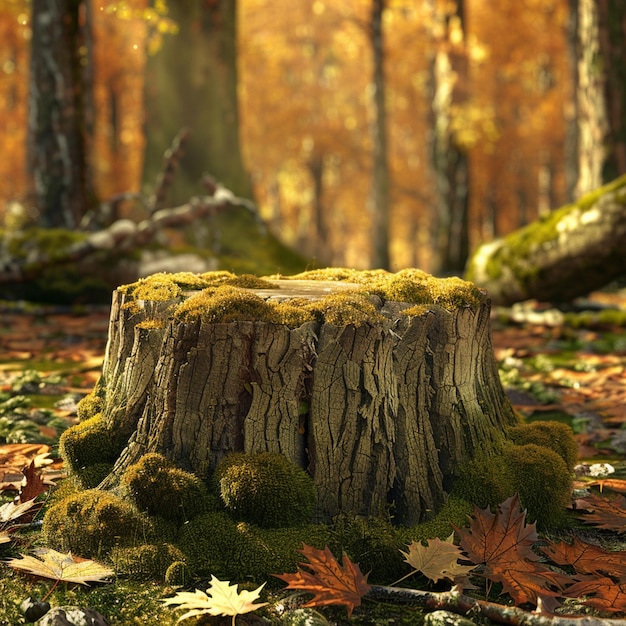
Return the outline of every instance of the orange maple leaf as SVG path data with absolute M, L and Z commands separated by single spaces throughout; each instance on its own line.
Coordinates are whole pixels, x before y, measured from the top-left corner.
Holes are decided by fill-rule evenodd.
M 603 611 L 614 612 L 626 612 L 626 583 L 617 583 L 611 579 L 606 577 L 600 578 L 594 577 L 579 582 L 569 587 L 562 595 L 578 599 L 582 596 L 594 596 L 583 600 L 584 604 Z
M 297 572 L 292 574 L 273 575 L 287 583 L 287 588 L 306 591 L 314 594 L 314 598 L 302 606 L 311 607 L 330 605 L 343 605 L 347 607 L 349 618 L 355 608 L 361 605 L 361 599 L 371 588 L 367 581 L 367 575 L 363 575 L 358 565 L 352 562 L 347 555 L 343 554 L 342 565 L 340 565 L 328 547 L 320 550 L 304 544 L 301 553 L 308 559 L 309 563 L 300 563 Z
M 509 594 L 517 604 L 530 602 L 536 605 L 541 597 L 543 607 L 548 610 L 557 605 L 554 599 L 558 594 L 552 588 L 560 588 L 566 583 L 571 582 L 571 578 L 550 570 L 537 561 L 541 558 L 531 549 L 538 538 L 534 524 L 525 524 L 525 512 L 521 509 L 518 496 L 514 495 L 499 506 L 495 514 L 488 509 L 482 510 L 474 507 L 469 528 L 465 529 L 455 528 L 460 537 L 460 545 L 475 564 L 484 564 L 484 576 L 492 581 L 501 583 L 503 591 Z
M 548 541 L 547 545 L 540 548 L 542 552 L 558 565 L 571 565 L 578 574 L 595 574 L 602 573 L 620 578 L 626 575 L 626 552 L 622 551 L 609 552 L 596 545 L 588 544 L 575 536 L 572 543 L 561 542 L 557 543 Z
M 600 529 L 607 529 L 621 534 L 626 533 L 626 497 L 619 495 L 613 499 L 609 499 L 597 496 L 593 494 L 583 499 L 576 500 L 575 504 L 576 510 L 588 511 L 578 516 L 583 522 L 596 525 Z

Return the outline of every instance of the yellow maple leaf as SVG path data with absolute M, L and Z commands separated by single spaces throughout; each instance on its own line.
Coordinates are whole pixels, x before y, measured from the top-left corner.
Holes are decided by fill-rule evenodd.
M 400 551 L 405 557 L 405 561 L 415 569 L 423 574 L 434 582 L 444 578 L 454 581 L 457 577 L 465 575 L 476 566 L 461 566 L 458 561 L 462 554 L 459 548 L 451 542 L 452 536 L 448 540 L 442 541 L 438 538 L 428 540 L 428 545 L 424 547 L 421 543 L 413 541 L 410 545 L 408 553 Z
M 254 603 L 259 597 L 265 583 L 253 591 L 242 590 L 238 592 L 236 584 L 231 584 L 227 581 L 221 581 L 213 575 L 206 593 L 196 589 L 194 592 L 179 592 L 174 596 L 162 601 L 167 605 L 177 605 L 181 609 L 187 609 L 187 612 L 178 619 L 179 622 L 190 617 L 198 616 L 203 614 L 232 616 L 232 624 L 235 625 L 236 615 L 248 613 L 268 604 L 266 603 Z
M 64 582 L 72 582 L 86 585 L 90 582 L 104 582 L 106 578 L 115 575 L 113 570 L 97 562 L 87 559 L 77 559 L 70 553 L 61 553 L 52 549 L 42 548 L 35 551 L 40 558 L 23 554 L 21 558 L 13 558 L 6 561 L 7 565 L 19 570 L 25 571 L 30 574 Z

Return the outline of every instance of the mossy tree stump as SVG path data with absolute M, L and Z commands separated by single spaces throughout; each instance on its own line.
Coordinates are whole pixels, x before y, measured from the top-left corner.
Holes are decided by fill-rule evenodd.
M 226 273 L 155 275 L 114 291 L 108 343 L 102 375 L 94 393 L 102 399 L 103 417 L 110 432 L 121 438 L 123 450 L 101 488 L 115 488 L 124 470 L 147 452 L 160 452 L 184 469 L 208 480 L 220 459 L 229 452 L 279 452 L 311 473 L 317 488 L 319 520 L 326 520 L 343 511 L 367 516 L 383 514 L 390 508 L 398 523 L 411 524 L 426 518 L 441 507 L 459 466 L 480 451 L 497 446 L 516 419 L 501 386 L 491 344 L 489 300 L 473 284 L 457 279 L 435 279 L 416 269 L 395 274 L 334 269 L 266 280 Z

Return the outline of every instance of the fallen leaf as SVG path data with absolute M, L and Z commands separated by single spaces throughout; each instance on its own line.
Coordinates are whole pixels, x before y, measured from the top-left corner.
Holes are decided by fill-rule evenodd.
M 460 537 L 460 545 L 473 563 L 484 565 L 484 576 L 490 580 L 502 584 L 502 591 L 508 593 L 517 605 L 529 602 L 538 605 L 540 599 L 543 607 L 550 611 L 558 605 L 555 598 L 558 594 L 551 587 L 559 588 L 571 581 L 570 577 L 554 572 L 538 562 L 540 558 L 532 549 L 538 538 L 534 524 L 525 524 L 525 512 L 521 509 L 517 494 L 500 504 L 495 514 L 488 509 L 482 510 L 474 507 L 469 528 L 455 528 Z
M 31 509 L 35 504 L 35 499 L 33 499 L 17 504 L 13 502 L 6 503 L 0 507 L 0 523 L 4 523 L 15 520 Z
M 583 499 L 579 499 L 575 501 L 575 507 L 577 511 L 587 511 L 577 516 L 584 522 L 598 527 L 596 528 L 611 530 L 621 534 L 626 533 L 626 498 L 620 494 L 612 500 L 593 494 Z
M 6 564 L 16 569 L 24 571 L 36 576 L 67 582 L 72 582 L 86 585 L 90 582 L 103 582 L 115 574 L 113 570 L 95 561 L 87 559 L 78 559 L 70 553 L 64 554 L 51 549 L 42 548 L 35 551 L 39 558 L 28 555 L 24 555 L 20 558 L 7 559 Z
M 301 563 L 296 573 L 291 574 L 273 575 L 287 583 L 287 588 L 305 591 L 314 594 L 314 598 L 302 606 L 311 607 L 330 605 L 343 605 L 347 607 L 349 618 L 355 608 L 361 605 L 361 599 L 369 591 L 370 586 L 367 582 L 367 575 L 363 575 L 358 565 L 353 563 L 344 553 L 341 566 L 327 546 L 323 551 L 304 544 L 301 553 L 308 559 L 309 563 Z
M 548 541 L 547 545 L 540 548 L 542 552 L 558 565 L 570 565 L 578 574 L 592 574 L 596 575 L 602 572 L 611 576 L 622 577 L 626 576 L 626 552 L 622 551 L 609 552 L 596 545 L 586 543 L 575 536 L 572 543 L 562 542 L 556 543 Z
M 23 471 L 25 481 L 20 491 L 20 501 L 23 502 L 32 500 L 42 493 L 44 493 L 47 489 L 44 485 L 44 481 L 40 474 L 36 472 L 35 459 Z
M 443 541 L 438 538 L 429 539 L 426 547 L 414 540 L 408 547 L 408 552 L 401 551 L 407 563 L 416 570 L 420 572 L 435 583 L 444 578 L 453 581 L 458 577 L 467 575 L 476 566 L 463 566 L 458 563 L 458 559 L 463 557 L 461 550 L 449 540 Z
M 205 614 L 228 616 L 232 616 L 234 625 L 234 618 L 238 615 L 250 612 L 269 604 L 267 603 L 254 603 L 259 597 L 265 583 L 253 591 L 242 590 L 238 593 L 237 584 L 231 584 L 227 581 L 221 581 L 213 575 L 206 593 L 196 589 L 194 592 L 178 592 L 175 596 L 162 600 L 167 605 L 179 605 L 178 608 L 188 610 L 177 621 Z
M 626 582 L 622 583 L 617 583 L 609 578 L 602 578 L 594 577 L 587 580 L 582 581 L 569 587 L 563 595 L 570 597 L 579 599 L 585 596 L 594 596 L 583 600 L 584 605 L 593 607 L 602 611 L 615 612 L 626 612 Z

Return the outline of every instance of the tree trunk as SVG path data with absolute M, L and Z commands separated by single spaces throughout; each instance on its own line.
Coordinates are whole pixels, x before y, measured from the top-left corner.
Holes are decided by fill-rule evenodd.
M 124 469 L 148 452 L 159 452 L 205 479 L 224 455 L 231 451 L 278 452 L 310 472 L 318 489 L 318 519 L 327 520 L 342 511 L 366 515 L 386 514 L 390 506 L 397 522 L 411 524 L 424 519 L 440 508 L 459 465 L 502 439 L 505 427 L 517 421 L 501 387 L 491 345 L 489 301 L 482 294 L 450 309 L 434 304 L 403 314 L 411 305 L 368 295 L 371 316 L 349 324 L 328 316 L 334 305 L 341 316 L 351 307 L 343 300 L 333 305 L 333 299 L 374 282 L 370 273 L 352 273 L 358 283 L 284 279 L 271 281 L 277 289 L 237 289 L 248 298 L 255 294 L 268 304 L 295 299 L 299 310 L 312 302 L 327 315 L 291 327 L 268 319 L 219 321 L 180 318 L 178 301 L 133 300 L 120 289 L 114 293 L 108 346 L 102 376 L 95 392 L 105 397 L 103 414 L 108 427 L 128 438 L 128 443 L 102 488 L 115 488 Z M 449 284 L 424 275 L 442 288 Z
M 180 0 L 169 4 L 170 16 L 179 26 L 179 34 L 164 41 L 163 47 L 156 57 L 147 61 L 146 98 L 149 103 L 147 114 L 147 140 L 144 182 L 152 186 L 161 169 L 161 156 L 173 138 L 183 126 L 189 129 L 190 137 L 167 203 L 180 203 L 198 193 L 203 175 L 209 173 L 240 197 L 252 198 L 251 182 L 244 168 L 240 149 L 237 89 L 236 42 L 236 0 L 220 0 L 216 2 L 201 2 L 197 0 Z
M 623 252 L 626 245 L 626 176 L 622 176 L 611 183 L 581 198 L 577 203 L 566 206 L 533 223 L 502 238 L 479 247 L 468 263 L 465 277 L 485 289 L 494 303 L 507 305 L 529 299 L 548 301 L 565 302 L 599 288 L 626 274 L 626 257 Z
M 385 8 L 386 0 L 372 0 L 370 31 L 373 59 L 373 97 L 374 119 L 372 126 L 373 153 L 372 192 L 373 207 L 372 212 L 372 266 L 376 268 L 389 269 L 390 265 L 390 240 L 389 236 L 390 222 L 389 176 L 387 130 L 386 95 L 386 88 L 384 66 L 385 55 L 384 50 L 383 15 Z
M 88 57 L 90 34 L 89 14 L 82 0 L 65 0 L 53 3 L 35 0 L 32 4 L 32 36 L 29 95 L 28 162 L 33 179 L 35 203 L 39 214 L 38 224 L 46 228 L 61 227 L 71 229 L 77 226 L 81 218 L 95 203 L 89 157 L 89 145 L 93 115 L 92 84 L 88 74 L 91 68 L 91 61 Z

